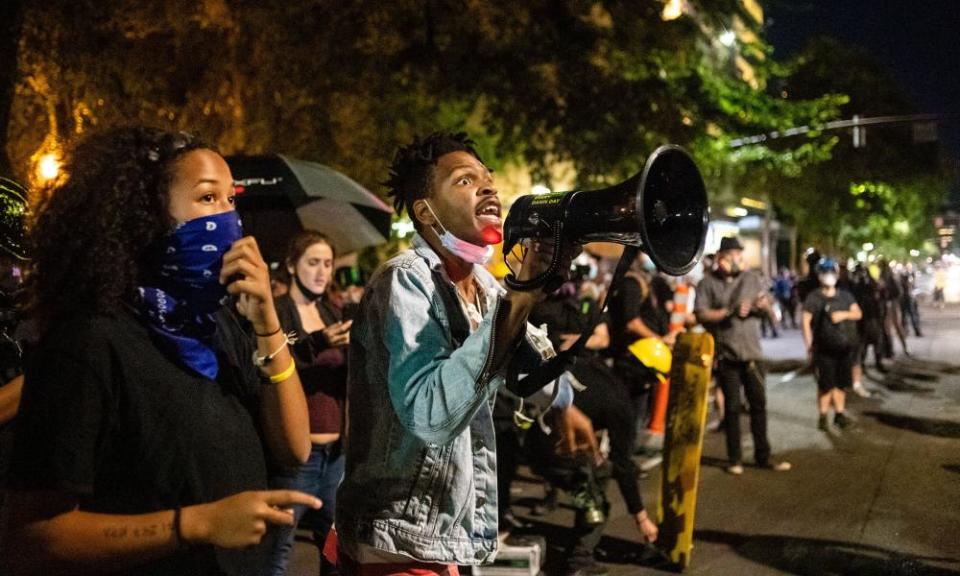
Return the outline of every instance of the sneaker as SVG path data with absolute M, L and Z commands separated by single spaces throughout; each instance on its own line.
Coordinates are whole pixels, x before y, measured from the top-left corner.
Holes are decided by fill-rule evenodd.
M 834 424 L 838 427 L 842 429 L 847 429 L 853 425 L 853 421 L 847 417 L 843 412 L 836 414 L 834 418 Z
M 648 472 L 661 465 L 663 458 L 662 454 L 658 454 L 645 459 L 640 462 L 639 469 L 644 472 Z
M 852 390 L 855 394 L 862 398 L 871 398 L 871 393 L 864 387 L 862 383 L 857 382 L 853 384 Z
M 730 465 L 726 468 L 726 472 L 732 475 L 738 476 L 742 475 L 744 471 L 744 467 L 740 463 Z
M 820 414 L 818 422 L 818 429 L 825 432 L 829 432 L 829 427 L 828 418 L 826 414 Z
M 769 470 L 777 472 L 784 472 L 788 471 L 792 469 L 792 463 L 785 461 L 767 461 L 769 462 L 759 463 L 758 462 L 757 467 L 762 469 Z

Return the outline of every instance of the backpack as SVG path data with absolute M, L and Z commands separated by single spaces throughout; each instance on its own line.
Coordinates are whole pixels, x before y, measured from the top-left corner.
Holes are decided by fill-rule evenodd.
M 814 332 L 814 345 L 816 350 L 828 353 L 837 353 L 852 350 L 858 343 L 856 323 L 849 320 L 834 324 L 830 319 L 832 300 L 824 303 L 819 312 L 816 320 Z

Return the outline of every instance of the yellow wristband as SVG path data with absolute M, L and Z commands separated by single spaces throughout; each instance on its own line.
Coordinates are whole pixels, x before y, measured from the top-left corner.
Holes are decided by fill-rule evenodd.
M 282 382 L 288 379 L 292 376 L 296 369 L 295 362 L 292 357 L 290 363 L 286 369 L 279 373 L 274 375 L 269 376 L 270 384 L 277 384 Z

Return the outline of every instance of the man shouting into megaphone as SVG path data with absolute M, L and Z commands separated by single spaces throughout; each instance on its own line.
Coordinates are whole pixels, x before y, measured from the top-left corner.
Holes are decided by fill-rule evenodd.
M 541 363 L 553 353 L 546 338 L 526 322 L 529 311 L 544 293 L 504 291 L 484 267 L 502 236 L 502 208 L 492 176 L 464 134 L 435 133 L 397 151 L 388 183 L 397 211 L 407 210 L 417 231 L 410 248 L 385 263 L 369 282 L 351 333 L 350 374 L 347 393 L 346 472 L 339 492 L 336 522 L 339 541 L 339 564 L 344 574 L 380 575 L 409 574 L 457 575 L 457 565 L 476 565 L 490 559 L 497 547 L 496 457 L 491 401 L 505 380 L 505 373 L 526 359 Z M 545 404 L 568 450 L 587 449 L 598 453 L 591 423 L 571 405 L 573 391 L 557 381 L 548 385 Z M 522 261 L 521 280 L 535 277 L 547 268 L 554 247 L 533 245 Z M 565 252 L 563 270 L 569 269 L 572 247 L 556 246 Z

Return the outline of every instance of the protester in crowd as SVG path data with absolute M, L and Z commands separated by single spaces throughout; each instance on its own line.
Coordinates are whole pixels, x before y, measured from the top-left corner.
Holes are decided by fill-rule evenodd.
M 818 250 L 811 248 L 806 251 L 805 260 L 807 268 L 807 272 L 805 276 L 796 283 L 797 302 L 801 305 L 810 293 L 818 289 L 820 285 L 816 272 L 816 264 L 821 260 L 821 255 Z
M 916 274 L 912 263 L 906 263 L 900 273 L 899 278 L 901 285 L 901 299 L 900 303 L 902 316 L 902 327 L 904 332 L 908 332 L 908 319 L 913 328 L 916 337 L 921 337 L 919 310 L 916 298 L 914 294 L 916 287 Z
M 892 336 L 896 334 L 900 342 L 903 353 L 909 356 L 906 340 L 906 334 L 900 316 L 900 302 L 902 295 L 902 287 L 888 261 L 880 258 L 878 265 L 880 272 L 879 281 L 882 287 L 881 293 L 885 311 L 885 332 L 887 336 L 887 346 L 886 355 L 892 358 L 894 354 Z
M 0 562 L 7 564 L 4 573 L 227 574 L 255 568 L 263 553 L 255 547 L 271 527 L 293 523 L 292 505 L 321 506 L 315 497 L 292 491 L 266 491 L 268 460 L 280 465 L 303 464 L 309 453 L 308 419 L 303 391 L 271 298 L 268 271 L 253 238 L 243 238 L 233 203 L 233 179 L 223 158 L 188 134 L 127 127 L 91 136 L 77 145 L 65 166 L 65 177 L 44 194 L 31 235 L 31 305 L 41 328 L 42 338 L 27 370 L 16 430 Z M 236 310 L 222 305 L 227 294 L 236 298 Z
M 790 462 L 773 460 L 767 433 L 765 378 L 760 362 L 763 358 L 760 343 L 760 316 L 769 313 L 770 299 L 757 274 L 743 269 L 741 245 L 737 238 L 726 237 L 721 240 L 714 272 L 705 276 L 698 285 L 695 309 L 698 318 L 715 339 L 718 360 L 717 377 L 726 399 L 726 414 L 724 422 L 729 463 L 726 470 L 735 476 L 744 473 L 740 432 L 740 391 L 742 387 L 748 401 L 755 462 L 758 467 L 778 471 L 788 471 L 791 467 Z
M 934 285 L 933 300 L 934 304 L 937 308 L 942 310 L 945 305 L 945 292 L 947 275 L 942 262 L 938 261 L 934 264 Z
M 459 574 L 458 564 L 474 565 L 490 559 L 497 547 L 497 496 L 495 439 L 490 404 L 506 375 L 515 375 L 525 357 L 536 364 L 551 348 L 544 334 L 526 322 L 530 310 L 544 292 L 503 291 L 483 266 L 502 237 L 501 206 L 492 176 L 464 134 L 435 133 L 397 151 L 388 184 L 397 212 L 407 209 L 417 231 L 411 247 L 383 265 L 368 284 L 351 336 L 349 385 L 347 390 L 346 473 L 338 495 L 337 523 L 340 571 L 350 575 Z M 563 434 L 566 450 L 576 451 L 579 444 L 597 454 L 596 438 L 588 420 L 572 404 L 572 388 L 554 382 L 545 387 L 556 393 L 546 417 Z M 574 251 L 569 247 L 530 243 L 518 277 L 527 281 L 546 270 L 555 250 L 561 250 L 561 270 L 567 270 Z
M 715 432 L 723 429 L 723 424 L 725 416 L 725 399 L 723 395 L 723 391 L 716 378 L 716 371 L 717 359 L 715 356 L 713 368 L 711 372 L 711 393 L 713 400 L 715 419 L 707 423 L 706 430 Z M 703 256 L 701 260 L 702 270 L 701 279 L 707 276 L 715 273 L 716 261 L 716 254 L 710 253 Z M 698 299 L 697 290 L 698 286 L 693 286 L 691 289 L 693 293 L 692 317 L 697 324 L 701 324 L 697 317 L 696 310 L 696 303 Z
M 794 277 L 789 268 L 782 266 L 778 274 L 774 279 L 773 292 L 775 297 L 779 303 L 783 318 L 782 326 L 786 327 L 789 319 L 789 325 L 794 329 L 799 328 L 796 318 L 796 309 L 797 305 L 796 300 Z
M 361 301 L 365 290 L 366 280 L 366 275 L 362 269 L 356 265 L 351 266 L 344 266 L 337 269 L 335 273 L 335 286 L 339 288 L 339 292 L 338 301 L 341 308 L 344 319 L 348 319 L 352 320 L 357 314 L 359 310 L 359 305 Z
M 284 265 L 291 282 L 288 294 L 277 299 L 275 305 L 283 332 L 297 334 L 292 349 L 306 397 L 309 415 L 311 452 L 307 463 L 295 470 L 285 471 L 271 476 L 270 483 L 272 488 L 297 490 L 318 497 L 325 505 L 316 512 L 312 525 L 315 542 L 321 550 L 334 519 L 336 492 L 343 475 L 343 459 L 340 441 L 341 421 L 347 376 L 346 358 L 351 321 L 342 321 L 340 308 L 326 295 L 333 280 L 334 249 L 328 238 L 320 232 L 305 229 L 290 240 Z M 276 539 L 271 561 L 272 575 L 283 576 L 286 572 L 294 537 L 294 526 L 282 530 Z M 320 556 L 320 576 L 336 574 L 336 568 Z M 293 506 L 296 526 L 310 509 L 305 506 Z
M 862 317 L 858 324 L 858 349 L 854 357 L 853 380 L 853 391 L 861 397 L 869 397 L 870 393 L 862 383 L 863 371 L 866 362 L 867 348 L 872 346 L 876 369 L 882 372 L 887 370 L 882 361 L 883 355 L 883 339 L 882 335 L 883 307 L 880 298 L 878 285 L 867 267 L 862 264 L 857 264 L 854 272 L 853 283 L 853 295 L 862 313 Z
M 768 332 L 772 338 L 778 338 L 777 324 L 779 321 L 776 314 L 776 307 L 778 303 L 773 295 L 773 282 L 764 275 L 760 274 L 761 282 L 772 298 L 770 307 L 768 307 L 767 314 L 761 315 L 761 336 L 766 339 Z
M 675 341 L 675 334 L 669 334 L 669 316 L 660 305 L 645 270 L 645 261 L 649 259 L 644 256 L 634 261 L 616 293 L 612 294 L 608 307 L 610 324 L 610 345 L 606 353 L 613 361 L 613 368 L 632 399 L 637 431 L 644 430 L 647 417 L 652 387 L 656 380 L 655 374 L 641 364 L 628 349 L 631 343 L 642 338 L 653 338 L 664 339 L 670 346 Z
M 607 430 L 610 448 L 609 467 L 642 539 L 649 542 L 656 541 L 657 528 L 644 508 L 637 480 L 639 472 L 632 458 L 636 435 L 636 423 L 626 389 L 600 357 L 599 352 L 609 345 L 609 331 L 605 321 L 599 323 L 592 334 L 584 334 L 587 341 L 570 373 L 577 382 L 586 388 L 576 395 L 575 404 L 591 421 L 595 428 Z M 590 317 L 578 306 L 575 283 L 569 282 L 535 307 L 530 316 L 531 324 L 548 326 L 550 340 L 559 351 L 570 348 L 587 328 Z M 604 476 L 604 468 L 597 468 L 594 463 L 558 455 L 539 428 L 535 426 L 530 431 L 528 452 L 531 466 L 552 484 L 561 486 L 575 494 L 583 492 L 584 483 Z M 571 576 L 604 575 L 607 570 L 595 562 L 594 553 L 607 522 L 592 522 L 590 511 L 603 504 L 575 498 L 577 509 L 574 528 L 575 536 L 567 551 L 567 574 Z
M 849 427 L 852 422 L 845 414 L 845 390 L 850 387 L 855 355 L 858 347 L 856 322 L 862 318 L 862 313 L 853 295 L 846 290 L 836 288 L 840 269 L 832 258 L 823 258 L 816 268 L 821 285 L 820 289 L 809 294 L 803 305 L 803 334 L 808 356 L 813 367 L 818 389 L 818 399 L 817 403 L 819 415 L 818 428 L 824 431 L 829 431 L 829 411 L 832 405 L 834 411 L 834 424 L 841 429 Z

